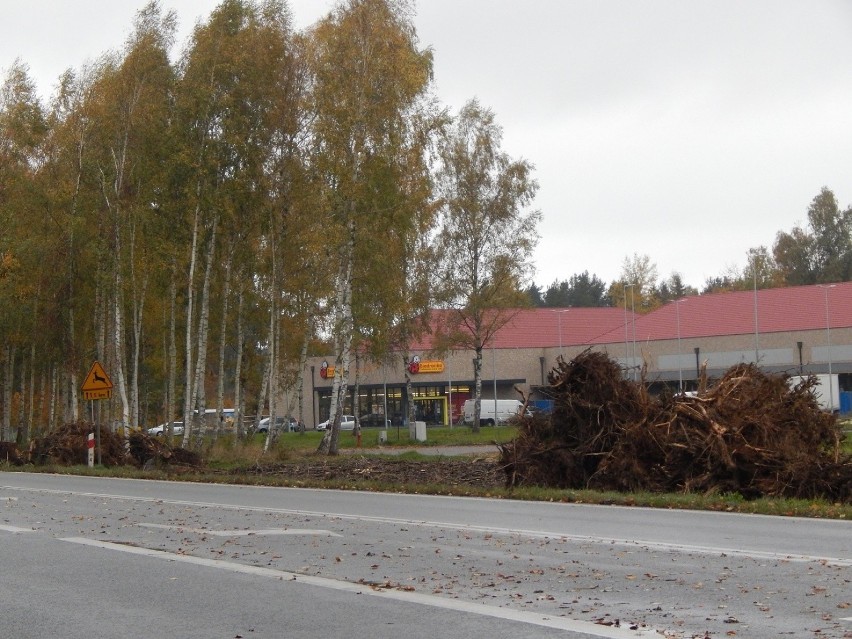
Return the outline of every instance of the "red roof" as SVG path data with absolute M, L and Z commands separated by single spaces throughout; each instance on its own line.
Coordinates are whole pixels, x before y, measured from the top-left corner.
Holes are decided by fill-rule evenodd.
M 598 307 L 596 308 L 575 308 L 561 309 L 547 308 L 523 309 L 505 326 L 497 332 L 494 342 L 495 348 L 525 348 L 548 347 L 566 346 L 590 344 L 602 335 L 624 326 L 625 316 L 623 309 Z
M 558 347 L 561 343 L 565 346 L 591 344 L 598 337 L 624 325 L 625 321 L 624 309 L 597 307 L 595 308 L 571 308 L 563 309 L 545 308 L 517 309 L 509 312 L 514 314 L 510 321 L 497 332 L 493 339 L 486 346 L 500 349 Z M 412 350 L 429 350 L 432 346 L 432 336 L 426 334 L 419 344 L 412 344 Z M 433 312 L 433 325 L 438 325 L 440 316 L 448 311 L 438 310 Z
M 680 338 L 691 338 L 749 334 L 755 332 L 755 298 L 757 311 L 757 329 L 759 333 L 767 333 L 823 329 L 827 327 L 842 328 L 852 327 L 852 281 L 835 284 L 777 288 L 754 291 L 741 291 L 690 296 L 668 304 L 644 316 L 637 315 L 635 322 L 635 337 L 638 341 L 677 339 L 679 319 Z M 615 331 L 597 338 L 596 343 L 613 343 L 624 339 L 623 331 Z M 632 325 L 628 328 L 633 339 Z M 826 313 L 826 300 L 828 304 L 828 317 Z
M 508 324 L 498 331 L 492 343 L 486 346 L 504 349 L 519 348 L 542 348 L 617 343 L 634 338 L 634 316 L 622 308 L 597 308 L 546 308 L 520 309 Z M 635 315 L 635 339 L 640 341 L 691 338 L 749 334 L 755 331 L 755 291 L 737 291 L 690 296 L 668 304 L 646 315 Z M 852 281 L 834 284 L 766 289 L 756 291 L 758 333 L 767 333 L 852 327 Z M 412 345 L 412 350 L 430 350 L 432 337 L 426 334 L 420 344 Z

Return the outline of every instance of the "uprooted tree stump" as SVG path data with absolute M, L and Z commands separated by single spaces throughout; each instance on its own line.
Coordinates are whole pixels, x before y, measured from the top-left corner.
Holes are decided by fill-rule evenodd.
M 101 463 L 106 466 L 130 465 L 140 467 L 177 465 L 199 467 L 202 460 L 198 454 L 178 447 L 172 448 L 165 443 L 145 433 L 134 431 L 129 436 L 129 448 L 124 437 L 102 427 L 100 434 L 100 455 Z M 36 438 L 31 441 L 28 453 L 28 461 L 35 465 L 55 464 L 60 465 L 86 464 L 88 457 L 88 434 L 96 431 L 96 426 L 86 422 L 67 423 L 45 436 Z
M 9 464 L 17 466 L 23 465 L 25 462 L 19 451 L 15 442 L 0 442 L 0 464 Z
M 766 374 L 750 363 L 733 367 L 715 383 L 707 385 L 697 397 L 665 394 L 655 398 L 647 393 L 644 384 L 626 380 L 620 367 L 603 353 L 587 351 L 567 363 L 560 359 L 549 375 L 545 392 L 555 401 L 552 415 L 521 419 L 517 438 L 500 449 L 508 486 L 533 485 L 567 488 L 630 491 L 705 493 L 738 493 L 745 497 L 776 496 L 852 501 L 852 456 L 841 454 L 842 433 L 835 416 L 820 409 L 813 390 L 818 380 L 812 377 L 792 386 L 786 374 Z

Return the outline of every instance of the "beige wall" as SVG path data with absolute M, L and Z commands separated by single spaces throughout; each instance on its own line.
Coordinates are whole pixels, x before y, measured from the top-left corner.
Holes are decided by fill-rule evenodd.
M 647 380 L 677 381 L 681 374 L 684 380 L 694 380 L 696 376 L 695 347 L 699 348 L 699 362 L 707 362 L 709 376 L 718 376 L 733 365 L 753 362 L 755 357 L 755 334 L 728 336 L 672 340 L 635 342 L 636 365 L 647 364 Z M 555 366 L 560 347 L 518 349 L 485 349 L 483 356 L 483 398 L 493 398 L 493 376 L 496 368 L 499 398 L 518 398 L 513 385 L 529 396 L 532 389 L 546 382 L 546 375 Z M 822 330 L 758 334 L 760 366 L 768 370 L 798 373 L 799 353 L 797 342 L 802 341 L 802 364 L 806 373 L 826 372 L 828 365 L 827 333 Z M 440 386 L 473 383 L 472 351 L 457 351 L 440 358 L 417 352 L 423 360 L 442 360 L 445 364 L 443 373 L 423 373 L 410 375 L 414 386 Z M 333 357 L 317 357 L 309 360 L 304 373 L 304 419 L 309 426 L 317 423 L 317 399 L 314 390 L 331 388 L 333 380 L 320 378 L 320 370 L 323 360 L 333 365 Z M 366 361 L 361 361 L 360 384 L 366 386 L 398 386 L 406 383 L 401 356 L 384 366 Z M 832 371 L 836 373 L 852 373 L 852 328 L 831 329 L 831 349 Z M 632 361 L 633 341 L 623 342 L 605 344 L 564 346 L 561 351 L 567 361 L 589 348 L 605 352 L 620 364 L 629 366 Z M 355 383 L 354 361 L 350 373 L 350 386 Z

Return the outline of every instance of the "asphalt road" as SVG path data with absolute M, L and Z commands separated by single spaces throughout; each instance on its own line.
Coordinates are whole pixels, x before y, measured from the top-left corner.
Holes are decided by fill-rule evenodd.
M 476 499 L 106 479 L 4 472 L 0 477 L 0 597 L 0 637 L 36 638 L 151 637 L 361 637 L 392 638 L 645 637 L 821 637 L 852 638 L 852 522 Z

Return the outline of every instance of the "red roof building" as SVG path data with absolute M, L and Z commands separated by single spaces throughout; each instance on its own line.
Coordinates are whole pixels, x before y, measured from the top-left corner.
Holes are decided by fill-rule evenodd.
M 647 384 L 692 387 L 703 368 L 709 377 L 718 377 L 735 364 L 756 362 L 764 370 L 794 374 L 837 374 L 839 388 L 852 390 L 852 281 L 834 284 L 769 289 L 688 296 L 642 316 L 621 308 L 540 308 L 518 310 L 483 348 L 483 398 L 516 399 L 522 394 L 534 398 L 561 354 L 567 360 L 586 349 L 603 350 L 624 367 L 625 375 L 638 379 L 642 370 Z M 411 400 L 424 420 L 442 424 L 457 421 L 463 401 L 473 396 L 473 352 L 464 348 L 438 354 L 434 333 L 425 335 L 408 353 L 417 363 L 404 370 L 402 356 L 389 364 L 361 363 L 359 373 L 359 395 L 344 412 L 383 413 L 393 420 L 405 415 Z M 304 387 L 313 389 L 315 423 L 327 417 L 332 377 L 328 368 L 332 356 L 311 360 Z M 410 380 L 413 398 L 407 397 L 406 376 Z M 439 324 L 440 315 L 452 311 L 439 311 L 434 324 Z M 350 387 L 356 374 L 350 370 Z M 317 379 L 316 371 L 327 372 Z

